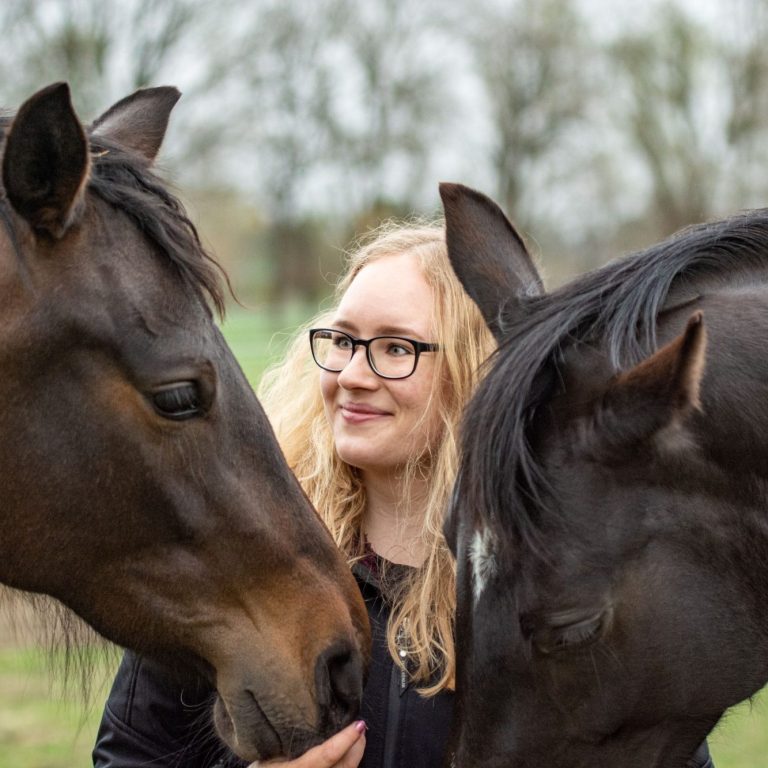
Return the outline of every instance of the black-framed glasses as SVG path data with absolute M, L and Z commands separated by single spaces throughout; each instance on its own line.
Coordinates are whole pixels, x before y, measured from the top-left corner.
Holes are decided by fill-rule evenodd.
M 340 330 L 325 328 L 316 328 L 309 331 L 312 356 L 317 365 L 323 369 L 332 372 L 341 372 L 351 360 L 357 347 L 361 346 L 365 347 L 368 364 L 378 376 L 388 379 L 402 379 L 411 376 L 415 370 L 421 353 L 438 351 L 439 345 L 396 336 L 380 336 L 367 339 L 360 339 Z

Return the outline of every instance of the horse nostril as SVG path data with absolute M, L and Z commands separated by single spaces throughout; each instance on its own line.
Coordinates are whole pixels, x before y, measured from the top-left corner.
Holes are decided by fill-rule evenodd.
M 315 677 L 321 729 L 330 735 L 349 723 L 358 715 L 362 693 L 363 671 L 362 659 L 359 651 L 346 641 L 334 643 L 317 658 Z

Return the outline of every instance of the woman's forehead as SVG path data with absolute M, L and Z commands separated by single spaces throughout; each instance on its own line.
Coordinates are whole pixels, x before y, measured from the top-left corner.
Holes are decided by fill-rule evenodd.
M 421 335 L 429 332 L 432 326 L 433 310 L 433 292 L 415 259 L 406 255 L 398 255 L 379 259 L 363 267 L 353 280 L 342 298 L 335 315 L 335 321 L 345 325 L 350 329 L 372 334 Z

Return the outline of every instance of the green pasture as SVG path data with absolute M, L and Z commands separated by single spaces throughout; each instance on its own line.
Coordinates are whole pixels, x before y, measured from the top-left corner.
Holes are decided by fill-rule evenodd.
M 283 307 L 279 310 L 269 311 L 262 309 L 247 309 L 235 307 L 229 309 L 223 327 L 224 334 L 252 385 L 256 385 L 261 374 L 265 368 L 279 360 L 284 349 L 298 326 L 305 322 L 314 312 L 314 308 L 296 304 Z
M 86 705 L 75 685 L 65 691 L 52 674 L 48 659 L 41 650 L 24 645 L 0 648 L 0 768 L 75 768 L 91 765 L 90 754 L 108 687 L 109 669 L 103 669 L 91 695 L 92 704 Z
M 64 689 L 56 682 L 51 683 L 50 666 L 43 652 L 35 648 L 32 642 L 3 641 L 2 622 L 9 620 L 0 612 L 0 768 L 80 768 L 91 764 L 90 754 L 113 667 L 101 665 L 102 672 L 94 684 L 90 706 L 85 706 L 76 685 Z M 265 366 L 278 359 L 292 328 L 305 319 L 312 311 L 299 307 L 275 315 L 254 311 L 232 310 L 223 330 L 250 380 L 254 385 Z M 763 768 L 768 765 L 768 688 L 750 703 L 743 704 L 731 711 L 715 732 L 710 741 L 717 768 Z

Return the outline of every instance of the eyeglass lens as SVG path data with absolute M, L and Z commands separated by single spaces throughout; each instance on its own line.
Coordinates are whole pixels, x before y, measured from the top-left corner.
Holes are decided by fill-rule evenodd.
M 417 357 L 415 348 L 409 341 L 395 337 L 378 337 L 369 343 L 369 358 L 373 365 L 375 371 L 384 376 L 396 378 L 409 376 L 413 372 Z M 314 333 L 313 340 L 313 354 L 318 363 L 329 370 L 340 371 L 350 362 L 355 348 L 352 340 L 347 334 L 330 330 Z

